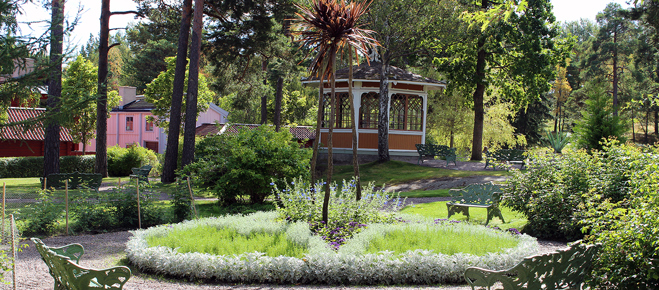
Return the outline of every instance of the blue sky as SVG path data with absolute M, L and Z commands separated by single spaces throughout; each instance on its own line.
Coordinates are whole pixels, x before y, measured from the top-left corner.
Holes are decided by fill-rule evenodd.
M 85 44 L 89 37 L 90 33 L 94 35 L 98 35 L 100 25 L 99 22 L 101 0 L 68 0 L 65 11 L 71 19 L 80 6 L 84 7 L 81 19 L 78 25 L 75 29 L 69 40 L 70 45 L 81 45 Z M 578 20 L 581 18 L 588 18 L 595 20 L 596 14 L 604 9 L 608 3 L 614 1 L 620 3 L 623 7 L 627 7 L 626 0 L 550 0 L 554 6 L 554 13 L 558 21 L 569 21 Z M 26 21 L 42 20 L 50 18 L 48 11 L 40 7 L 31 4 L 24 7 L 25 15 L 20 16 L 19 20 Z M 119 15 L 111 17 L 110 28 L 125 27 L 130 22 L 136 21 L 132 15 Z M 135 8 L 135 3 L 131 0 L 111 0 L 111 10 L 115 11 L 132 10 Z M 33 24 L 34 31 L 43 31 L 45 24 Z M 23 33 L 28 34 L 33 33 L 31 29 L 23 26 Z

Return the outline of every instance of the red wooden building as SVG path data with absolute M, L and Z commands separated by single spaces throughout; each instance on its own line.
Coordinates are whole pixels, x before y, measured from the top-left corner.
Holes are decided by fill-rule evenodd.
M 45 131 L 42 124 L 38 123 L 28 128 L 24 128 L 21 126 L 15 126 L 0 128 L 0 157 L 43 156 L 44 148 Z M 33 119 L 38 119 L 46 110 L 42 108 L 11 107 L 7 109 L 8 117 L 8 123 L 21 122 Z M 74 151 L 77 151 L 79 145 L 74 143 L 68 129 L 62 127 L 60 130 L 60 156 L 77 155 Z

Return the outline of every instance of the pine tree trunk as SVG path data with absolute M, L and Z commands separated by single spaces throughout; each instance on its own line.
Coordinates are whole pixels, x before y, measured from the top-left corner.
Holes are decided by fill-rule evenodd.
M 98 73 L 98 81 L 97 90 L 98 94 L 97 103 L 96 144 L 95 161 L 95 172 L 100 174 L 104 177 L 108 177 L 107 148 L 107 85 L 108 63 L 108 56 L 109 46 L 108 47 L 109 36 L 110 0 L 102 0 L 102 6 L 100 22 L 99 52 Z
M 332 71 L 330 76 L 331 90 L 331 97 L 330 102 L 331 106 L 330 112 L 328 136 L 327 153 L 328 154 L 327 159 L 328 164 L 327 173 L 327 177 L 325 187 L 325 192 L 323 205 L 322 212 L 322 221 L 324 221 L 327 226 L 329 222 L 328 217 L 328 210 L 330 195 L 330 187 L 332 181 L 333 169 L 333 146 L 332 142 L 333 136 L 333 131 L 335 120 L 336 105 L 335 88 L 335 71 L 336 47 L 331 47 L 329 58 L 331 62 Z
M 261 98 L 261 124 L 266 124 L 267 122 L 267 94 L 264 94 Z M 267 60 L 264 59 L 262 62 L 262 70 L 264 73 L 263 85 L 266 86 L 267 84 Z
M 275 103 L 274 118 L 273 123 L 275 124 L 275 128 L 276 132 L 279 132 L 281 125 L 281 109 L 283 94 L 283 77 L 280 76 L 277 81 L 276 88 Z
M 654 132 L 655 136 L 659 136 L 659 110 L 655 109 L 654 112 Z
M 197 114 L 198 92 L 198 84 L 199 68 L 202 26 L 203 26 L 203 14 L 204 0 L 195 0 L 194 7 L 193 25 L 190 50 L 190 61 L 188 77 L 188 85 L 186 99 L 186 115 L 184 133 L 184 140 L 181 167 L 188 165 L 194 161 L 195 147 L 195 137 Z
M 614 30 L 614 38 L 613 61 L 613 94 L 612 92 L 613 98 L 613 107 L 614 111 L 613 114 L 614 116 L 618 116 L 618 62 L 617 58 L 618 54 L 617 47 L 617 31 Z
M 60 130 L 60 127 L 57 114 L 61 95 L 62 81 L 61 82 L 62 61 L 63 41 L 64 1 L 60 0 L 52 0 L 50 51 L 50 69 L 48 85 L 48 97 L 47 102 L 49 113 L 51 117 L 46 124 L 46 128 L 44 144 L 44 167 L 43 178 L 52 173 L 59 173 Z
M 481 36 L 478 42 L 478 49 L 476 71 L 477 85 L 473 95 L 474 105 L 474 123 L 471 160 L 476 161 L 482 160 L 483 138 L 484 108 L 484 95 L 486 87 L 485 82 L 486 53 L 484 48 L 485 44 L 485 37 Z M 487 2 L 486 0 L 482 2 Z
M 378 162 L 386 162 L 390 160 L 389 151 L 389 144 L 388 139 L 389 135 L 389 95 L 388 86 L 389 82 L 388 77 L 389 71 L 388 52 L 386 52 L 382 57 L 380 81 L 379 96 L 379 108 L 378 131 Z
M 176 177 L 175 172 L 178 160 L 178 152 L 181 117 L 182 97 L 185 84 L 185 72 L 187 60 L 187 53 L 189 32 L 190 28 L 192 5 L 192 0 L 185 0 L 183 5 L 181 25 L 180 25 L 175 72 L 170 114 L 170 119 L 164 165 L 163 166 L 163 174 L 160 180 L 164 183 L 170 183 L 175 181 Z
M 356 195 L 356 199 L 358 202 L 361 198 L 361 187 L 359 167 L 358 156 L 358 146 L 357 133 L 358 119 L 355 113 L 355 108 L 353 92 L 352 88 L 353 84 L 353 61 L 352 48 L 348 48 L 349 66 L 348 91 L 349 99 L 351 107 L 352 125 L 352 132 L 353 168 L 353 174 L 355 179 Z

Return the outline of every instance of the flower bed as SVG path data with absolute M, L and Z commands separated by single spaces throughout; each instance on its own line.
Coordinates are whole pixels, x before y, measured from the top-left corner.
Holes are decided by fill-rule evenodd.
M 464 282 L 462 274 L 467 267 L 476 266 L 492 269 L 502 269 L 511 267 L 527 256 L 537 253 L 538 245 L 534 238 L 524 235 L 515 236 L 519 241 L 518 247 L 507 249 L 499 253 L 490 253 L 480 256 L 465 254 L 446 255 L 423 250 L 410 251 L 397 255 L 386 251 L 375 254 L 364 254 L 369 240 L 388 231 L 409 227 L 449 226 L 466 234 L 477 231 L 490 231 L 494 234 L 507 235 L 484 227 L 465 224 L 435 224 L 431 219 L 393 225 L 377 224 L 370 225 L 335 251 L 319 237 L 312 235 L 307 222 L 285 223 L 276 221 L 277 212 L 260 212 L 251 215 L 201 219 L 168 226 L 159 226 L 143 230 L 134 231 L 133 236 L 127 243 L 127 255 L 130 261 L 142 270 L 154 273 L 189 279 L 198 279 L 234 283 L 325 284 L 351 284 L 356 285 L 379 284 L 431 284 Z M 291 241 L 307 247 L 308 252 L 303 259 L 290 257 L 268 257 L 259 252 L 228 256 L 220 256 L 201 253 L 179 253 L 174 249 L 163 247 L 149 247 L 145 238 L 154 235 L 165 235 L 173 229 L 185 229 L 203 225 L 219 227 L 231 227 L 244 234 L 248 234 L 253 231 L 272 233 L 284 232 Z

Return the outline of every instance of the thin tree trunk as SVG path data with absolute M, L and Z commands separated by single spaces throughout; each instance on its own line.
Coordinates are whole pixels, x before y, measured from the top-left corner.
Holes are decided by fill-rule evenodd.
M 378 162 L 386 162 L 390 160 L 388 139 L 389 135 L 389 95 L 388 86 L 389 82 L 388 75 L 389 72 L 388 53 L 386 51 L 382 58 L 379 94 L 379 109 L 378 132 Z
M 613 107 L 614 111 L 613 114 L 614 116 L 618 116 L 618 62 L 617 58 L 618 54 L 617 47 L 617 31 L 614 31 L 614 40 L 613 63 Z
M 348 60 L 349 67 L 348 90 L 349 100 L 351 105 L 352 127 L 352 132 L 353 168 L 353 172 L 355 180 L 356 192 L 356 199 L 358 202 L 361 198 L 361 188 L 359 167 L 358 156 L 358 150 L 357 129 L 358 119 L 355 115 L 355 108 L 353 92 L 352 88 L 353 76 L 353 61 L 352 48 L 348 48 L 349 62 Z
M 60 0 L 52 0 L 51 25 L 50 48 L 50 69 L 48 85 L 48 96 L 47 103 L 49 112 L 52 116 L 46 125 L 44 145 L 44 167 L 43 178 L 52 173 L 59 173 L 60 130 L 59 120 L 57 115 L 61 94 L 62 82 L 61 78 L 62 64 L 63 38 L 64 6 L 64 1 Z
M 483 138 L 484 108 L 484 95 L 486 87 L 485 82 L 484 84 L 485 78 L 486 54 L 484 46 L 485 46 L 485 37 L 481 36 L 478 42 L 478 50 L 476 70 L 476 77 L 478 82 L 473 96 L 474 104 L 474 120 L 473 139 L 471 160 L 477 161 L 478 160 L 482 160 Z
M 318 178 L 316 174 L 316 168 L 318 156 L 319 143 L 320 135 L 320 129 L 322 125 L 322 119 L 324 108 L 323 109 L 324 93 L 324 77 L 325 69 L 323 65 L 321 65 L 321 68 L 319 80 L 319 97 L 318 104 L 317 119 L 314 143 L 313 141 L 312 158 L 310 168 L 311 185 L 314 186 Z
M 261 124 L 266 124 L 267 122 L 267 94 L 264 94 L 261 98 Z M 267 84 L 267 72 L 266 74 L 267 68 L 267 60 L 264 58 L 262 62 L 262 70 L 264 73 L 263 85 L 266 86 Z
M 95 162 L 95 172 L 100 174 L 104 177 L 108 177 L 107 148 L 107 77 L 108 72 L 109 32 L 110 4 L 110 0 L 102 0 L 102 8 L 100 22 L 99 51 L 98 73 L 98 81 L 97 90 L 98 94 L 97 103 L 96 143 Z
M 333 146 L 332 142 L 333 136 L 333 131 L 335 119 L 336 104 L 335 89 L 335 69 L 336 47 L 331 47 L 329 58 L 331 62 L 332 71 L 330 76 L 331 88 L 331 96 L 330 103 L 331 105 L 329 122 L 328 139 L 327 150 L 328 148 L 327 165 L 328 163 L 327 174 L 327 178 L 325 186 L 325 192 L 322 213 L 322 221 L 324 221 L 327 226 L 329 222 L 328 217 L 328 208 L 330 196 L 330 186 L 332 181 L 333 169 L 333 151 L 332 153 Z
M 659 136 L 659 110 L 657 109 L 655 109 L 654 112 L 654 132 L 655 136 Z
M 275 125 L 275 128 L 276 132 L 279 132 L 281 125 L 281 109 L 283 94 L 283 77 L 280 76 L 277 81 L 276 89 L 275 102 L 274 119 L 273 121 Z
M 186 115 L 184 133 L 184 140 L 182 156 L 181 167 L 188 165 L 194 161 L 195 147 L 195 134 L 197 115 L 198 91 L 199 62 L 200 58 L 201 37 L 203 22 L 203 14 L 204 0 L 195 0 L 193 26 L 190 51 L 190 61 L 188 77 L 188 84 L 186 100 Z
M 185 72 L 187 60 L 187 53 L 189 32 L 190 28 L 192 5 L 192 0 L 185 0 L 183 5 L 181 25 L 180 25 L 175 72 L 173 84 L 173 89 L 170 114 L 170 119 L 165 156 L 165 161 L 163 167 L 163 174 L 160 180 L 164 183 L 169 183 L 174 182 L 176 177 L 175 172 L 177 166 L 179 139 L 181 120 L 181 115 L 182 97 L 185 84 Z

